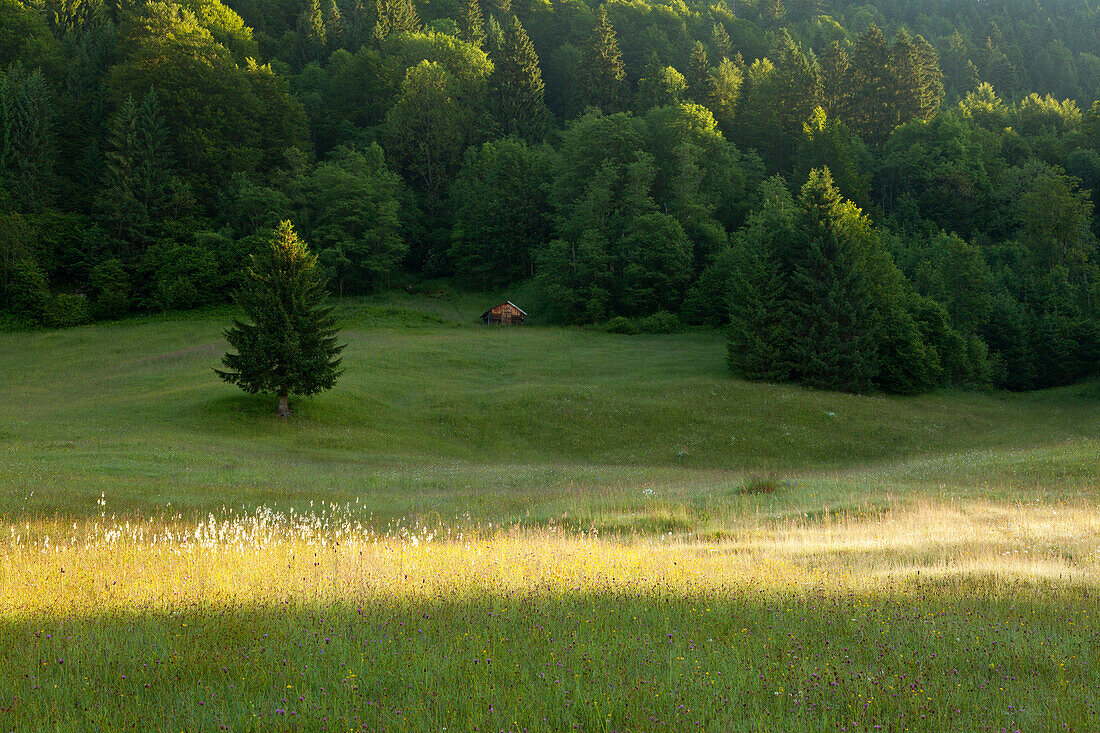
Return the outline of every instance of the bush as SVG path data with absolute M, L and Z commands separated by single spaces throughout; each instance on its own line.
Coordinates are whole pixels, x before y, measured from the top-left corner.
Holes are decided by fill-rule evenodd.
M 34 259 L 22 259 L 11 268 L 8 289 L 8 297 L 11 309 L 16 316 L 37 322 L 42 320 L 50 298 L 44 273 Z
M 49 300 L 46 306 L 44 314 L 44 320 L 47 325 L 55 327 L 67 327 L 79 325 L 89 322 L 90 318 L 87 301 L 84 296 L 75 294 L 59 294 Z
M 665 310 L 662 310 L 638 320 L 637 325 L 637 330 L 643 333 L 660 334 L 674 333 L 681 330 L 683 324 L 677 316 Z
M 156 302 L 166 310 L 189 309 L 225 299 L 218 293 L 223 290 L 217 261 L 213 253 L 198 246 L 166 242 L 153 247 L 147 254 L 147 261 L 154 273 Z
M 95 298 L 92 305 L 92 313 L 96 318 L 109 320 L 119 318 L 130 309 L 130 280 L 123 265 L 119 259 L 108 259 L 96 265 L 91 271 L 90 282 Z
M 632 321 L 625 317 L 621 316 L 617 316 L 610 319 L 603 324 L 602 330 L 608 333 L 631 335 L 638 334 L 638 329 Z

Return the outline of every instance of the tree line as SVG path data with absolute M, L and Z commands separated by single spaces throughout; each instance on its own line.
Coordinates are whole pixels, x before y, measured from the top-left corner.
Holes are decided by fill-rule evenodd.
M 952 383 L 1025 389 L 1064 384 L 1096 373 L 1100 359 L 1100 271 L 1096 262 L 1100 180 L 1100 9 L 1089 3 L 949 2 L 852 4 L 841 0 L 746 0 L 683 4 L 513 0 L 0 0 L 0 323 L 66 325 L 151 310 L 183 309 L 226 300 L 281 221 L 291 220 L 317 255 L 334 294 L 367 293 L 412 275 L 451 277 L 478 290 L 526 289 L 548 321 L 656 330 L 703 324 L 729 329 L 731 368 L 741 375 L 857 390 L 915 391 Z

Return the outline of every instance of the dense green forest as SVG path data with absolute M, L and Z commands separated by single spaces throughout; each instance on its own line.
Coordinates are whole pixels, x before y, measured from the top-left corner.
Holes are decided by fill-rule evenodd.
M 1096 373 L 1100 362 L 1100 217 L 1100 5 L 1094 0 L 885 0 L 860 6 L 841 0 L 757 0 L 705 2 L 618 0 L 599 6 L 564 0 L 0 0 L 0 326 L 65 325 L 226 301 L 280 220 L 290 219 L 317 253 L 336 294 L 359 294 L 424 278 L 447 277 L 477 290 L 526 289 L 546 321 L 659 331 L 700 324 L 728 328 L 730 367 L 741 376 L 855 390 L 915 391 L 949 384 L 1029 389 L 1070 382 Z

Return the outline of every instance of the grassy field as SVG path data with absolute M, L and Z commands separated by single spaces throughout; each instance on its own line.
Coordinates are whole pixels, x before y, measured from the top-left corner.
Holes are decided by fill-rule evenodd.
M 279 422 L 268 399 L 246 396 L 214 378 L 228 311 L 138 320 L 55 332 L 0 334 L 0 640 L 0 730 L 775 730 L 1100 730 L 1095 690 L 1100 688 L 1100 389 L 1093 384 L 1023 395 L 952 392 L 904 398 L 846 395 L 735 380 L 724 369 L 724 341 L 714 332 L 629 337 L 554 328 L 486 329 L 473 325 L 485 304 L 473 298 L 399 295 L 342 304 L 347 372 L 335 391 L 297 405 L 296 419 Z

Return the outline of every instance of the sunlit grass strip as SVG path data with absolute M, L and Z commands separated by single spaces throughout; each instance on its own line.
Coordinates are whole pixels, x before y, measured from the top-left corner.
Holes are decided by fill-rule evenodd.
M 802 591 L 873 594 L 921 580 L 984 576 L 990 583 L 1027 582 L 1100 588 L 1100 516 L 1089 506 L 1053 505 L 1007 507 L 989 504 L 926 505 L 864 517 L 856 515 L 756 524 L 750 522 L 709 542 L 690 536 L 608 538 L 550 527 L 449 529 L 441 526 L 373 530 L 340 510 L 308 516 L 270 512 L 190 523 L 179 520 L 121 521 L 108 518 L 88 523 L 27 522 L 10 528 L 0 547 L 0 614 L 10 617 L 44 614 L 93 614 L 115 611 L 265 604 L 290 600 L 309 602 L 362 598 L 474 597 L 488 593 L 714 594 L 740 598 L 748 594 L 788 594 Z
M 224 513 L 196 523 L 177 518 L 147 520 L 29 521 L 7 528 L 0 555 L 0 730 L 362 730 L 379 731 L 666 730 L 785 731 L 1095 730 L 1100 723 L 1094 692 L 1100 682 L 1095 651 L 1100 641 L 1095 598 L 1100 582 L 1100 538 L 1095 513 L 1089 506 L 955 503 L 764 521 L 746 516 L 717 535 L 605 537 L 556 527 L 390 526 L 375 530 L 349 507 L 306 515 L 268 511 L 242 517 Z

